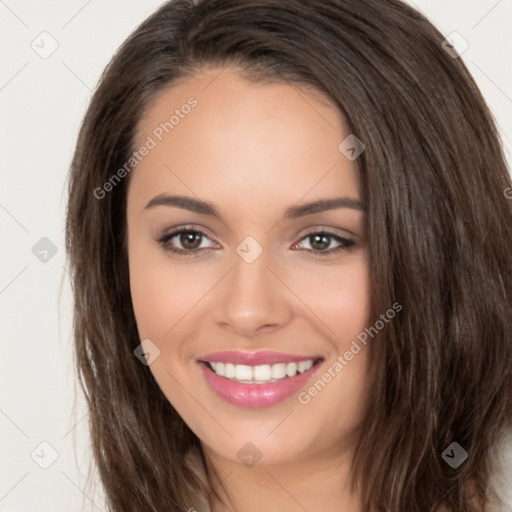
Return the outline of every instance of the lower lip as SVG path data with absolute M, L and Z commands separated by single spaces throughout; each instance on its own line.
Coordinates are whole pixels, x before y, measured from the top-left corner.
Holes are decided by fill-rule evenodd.
M 310 369 L 293 377 L 286 378 L 267 384 L 250 384 L 240 383 L 218 375 L 204 362 L 200 362 L 199 365 L 204 375 L 207 382 L 214 392 L 223 399 L 231 404 L 244 407 L 255 408 L 270 406 L 281 402 L 300 390 L 321 365 L 321 360 Z

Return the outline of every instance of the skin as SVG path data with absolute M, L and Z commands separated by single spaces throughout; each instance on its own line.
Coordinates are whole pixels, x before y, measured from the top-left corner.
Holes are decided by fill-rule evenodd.
M 209 387 L 195 360 L 201 355 L 222 350 L 260 351 L 268 350 L 301 355 L 319 355 L 324 358 L 318 377 L 331 366 L 368 324 L 369 282 L 363 211 L 350 208 L 338 208 L 293 219 L 283 220 L 285 209 L 315 200 L 337 197 L 361 198 L 356 164 L 339 152 L 338 145 L 349 135 L 338 109 L 311 91 L 284 83 L 255 83 L 244 80 L 234 69 L 209 69 L 174 84 L 159 95 L 138 126 L 137 146 L 192 95 L 199 103 L 131 172 L 127 201 L 128 250 L 133 307 L 141 340 L 149 338 L 161 351 L 149 368 L 167 398 L 200 440 L 209 465 L 221 476 L 230 510 L 245 511 L 360 510 L 358 496 L 348 490 L 350 464 L 366 402 L 368 374 L 368 347 L 360 352 L 306 405 L 299 403 L 296 393 L 277 405 L 255 409 L 232 405 L 222 400 Z M 157 240 L 175 227 L 191 227 L 204 233 L 200 251 L 188 257 L 167 251 Z M 222 220 L 176 207 L 162 206 L 144 209 L 150 200 L 159 194 L 182 195 L 212 203 L 222 216 Z M 308 234 L 322 232 L 322 228 L 355 242 L 340 252 L 323 255 Z M 249 265 L 235 250 L 248 235 L 254 238 L 264 251 Z M 257 465 L 246 467 L 236 455 L 249 441 L 255 445 L 262 456 Z M 341 246 L 334 238 L 327 238 L 328 250 Z M 228 510 L 211 498 L 212 511 Z M 183 248 L 178 234 L 168 244 Z

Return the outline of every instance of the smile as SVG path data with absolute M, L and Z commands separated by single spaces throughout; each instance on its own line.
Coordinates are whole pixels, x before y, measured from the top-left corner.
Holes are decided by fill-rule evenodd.
M 315 362 L 312 358 L 306 361 L 283 363 L 260 365 L 256 366 L 240 365 L 235 365 L 231 363 L 215 362 L 209 362 L 210 366 L 215 373 L 222 377 L 239 382 L 246 383 L 260 384 L 277 381 L 286 378 L 294 377 L 299 373 L 303 373 L 311 368 Z
M 269 406 L 279 403 L 300 390 L 316 371 L 323 361 L 322 357 L 297 356 L 266 351 L 253 353 L 231 351 L 212 354 L 204 356 L 197 360 L 204 377 L 210 388 L 221 398 L 233 405 L 255 408 Z

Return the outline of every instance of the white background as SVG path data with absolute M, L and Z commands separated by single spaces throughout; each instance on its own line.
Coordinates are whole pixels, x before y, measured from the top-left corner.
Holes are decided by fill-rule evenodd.
M 71 294 L 67 279 L 63 232 L 66 198 L 65 181 L 79 125 L 99 75 L 117 48 L 135 27 L 160 5 L 162 1 L 82 0 L 21 1 L 0 0 L 0 42 L 3 58 L 0 69 L 1 169 L 0 208 L 1 247 L 0 256 L 0 316 L 2 336 L 0 367 L 0 511 L 15 512 L 105 510 L 100 495 L 93 495 L 85 484 L 88 457 L 87 420 L 80 394 L 73 409 L 77 389 L 73 367 L 70 332 L 71 320 Z M 477 81 L 498 122 L 509 160 L 512 135 L 512 38 L 512 0 L 415 0 L 414 5 L 427 15 L 443 33 L 459 32 L 470 45 L 462 57 Z M 58 43 L 58 48 L 48 59 L 42 59 L 30 46 L 46 30 Z M 57 248 L 56 255 L 43 264 L 32 252 L 32 247 L 43 237 L 49 238 Z M 52 450 L 39 444 L 45 440 L 59 455 L 49 469 L 43 469 L 31 458 L 45 462 Z

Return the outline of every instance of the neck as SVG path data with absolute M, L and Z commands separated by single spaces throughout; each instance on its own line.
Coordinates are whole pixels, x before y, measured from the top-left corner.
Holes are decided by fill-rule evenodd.
M 209 469 L 213 476 L 215 488 L 224 501 L 224 506 L 212 493 L 209 497 L 211 512 L 259 512 L 263 510 L 286 512 L 299 512 L 319 510 L 323 512 L 338 512 L 343 511 L 360 512 L 361 508 L 358 496 L 350 491 L 350 467 L 352 453 L 334 453 L 315 453 L 314 457 L 305 457 L 284 463 L 263 465 L 263 459 L 254 466 L 249 467 L 234 461 L 221 458 L 216 454 L 205 451 Z

